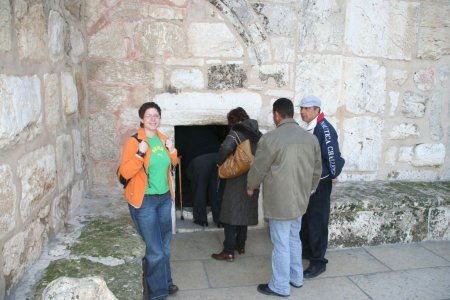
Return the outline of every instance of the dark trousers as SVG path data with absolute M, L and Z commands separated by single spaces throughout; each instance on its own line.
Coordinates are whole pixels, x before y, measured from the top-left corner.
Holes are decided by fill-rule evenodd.
M 224 251 L 228 254 L 234 255 L 234 251 L 237 247 L 242 249 L 245 248 L 245 244 L 247 237 L 247 230 L 248 226 L 244 225 L 237 225 L 223 224 L 224 226 L 225 239 L 223 243 L 224 247 Z
M 302 222 L 300 234 L 302 245 L 302 256 L 306 257 L 310 259 L 311 264 L 325 264 L 329 261 L 324 258 L 328 243 L 328 229 L 330 210 L 330 196 L 332 189 L 332 183 L 330 179 L 320 180 L 317 190 L 310 198 L 306 213 L 302 218 Z
M 191 185 L 193 204 L 193 219 L 202 222 L 207 222 L 207 214 L 206 210 L 207 200 L 209 199 L 213 216 L 214 222 L 219 222 L 220 210 L 220 198 L 218 190 L 218 178 L 217 163 L 218 153 L 208 153 L 195 157 L 189 164 L 187 171 L 187 178 L 191 181 Z

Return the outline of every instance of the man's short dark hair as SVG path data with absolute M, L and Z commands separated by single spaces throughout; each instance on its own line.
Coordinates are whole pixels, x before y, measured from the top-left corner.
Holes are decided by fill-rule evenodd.
M 273 111 L 278 113 L 283 119 L 288 118 L 293 118 L 294 113 L 294 109 L 292 101 L 286 98 L 278 98 L 273 104 Z

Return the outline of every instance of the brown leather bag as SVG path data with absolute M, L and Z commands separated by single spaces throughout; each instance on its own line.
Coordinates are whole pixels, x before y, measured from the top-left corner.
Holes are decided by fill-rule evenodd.
M 237 177 L 249 171 L 251 165 L 254 159 L 254 156 L 251 151 L 251 147 L 249 139 L 245 139 L 242 143 L 239 137 L 236 133 L 237 141 L 235 137 L 234 140 L 236 142 L 237 146 L 234 153 L 229 156 L 222 165 L 220 165 L 218 169 L 219 177 L 223 179 L 228 179 L 232 178 Z

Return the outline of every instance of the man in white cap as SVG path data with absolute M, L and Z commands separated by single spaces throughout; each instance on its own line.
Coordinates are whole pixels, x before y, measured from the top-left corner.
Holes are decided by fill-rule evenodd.
M 322 175 L 318 186 L 316 190 L 310 197 L 308 207 L 304 216 L 303 215 L 300 234 L 302 246 L 302 257 L 310 260 L 310 265 L 304 272 L 304 278 L 313 278 L 324 272 L 328 261 L 325 257 L 325 253 L 328 245 L 328 229 L 330 210 L 330 196 L 332 189 L 332 184 L 336 182 L 345 162 L 340 153 L 337 133 L 331 124 L 326 120 L 323 112 L 321 112 L 321 102 L 319 98 L 311 95 L 303 98 L 300 102 L 300 114 L 302 119 L 307 125 L 305 129 L 316 136 L 320 144 L 322 161 Z

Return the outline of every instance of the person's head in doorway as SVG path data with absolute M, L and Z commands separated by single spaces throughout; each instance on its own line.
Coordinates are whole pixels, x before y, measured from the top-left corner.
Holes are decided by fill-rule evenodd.
M 228 112 L 227 117 L 228 125 L 231 127 L 236 124 L 245 120 L 249 119 L 249 117 L 245 110 L 241 107 L 237 107 Z

